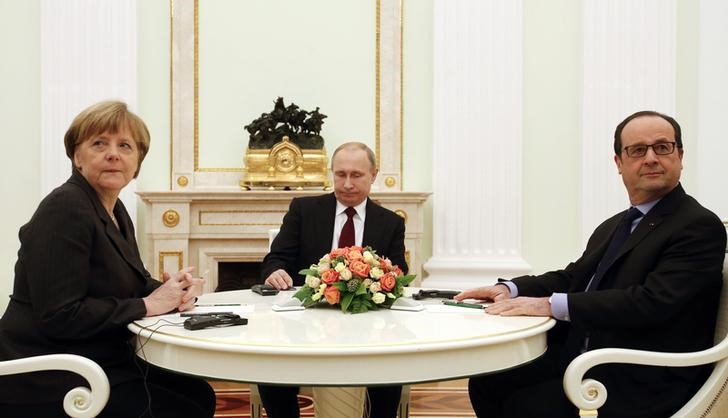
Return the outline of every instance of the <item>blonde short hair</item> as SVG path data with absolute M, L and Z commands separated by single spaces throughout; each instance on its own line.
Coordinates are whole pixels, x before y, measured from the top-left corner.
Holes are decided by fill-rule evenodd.
M 67 131 L 64 138 L 64 143 L 67 155 L 73 164 L 76 147 L 82 143 L 89 140 L 95 136 L 106 132 L 115 133 L 123 128 L 127 128 L 136 144 L 139 151 L 138 166 L 133 177 L 138 176 L 141 165 L 149 149 L 150 143 L 150 135 L 145 123 L 135 114 L 128 110 L 126 103 L 119 101 L 102 101 L 87 108 L 75 117 Z

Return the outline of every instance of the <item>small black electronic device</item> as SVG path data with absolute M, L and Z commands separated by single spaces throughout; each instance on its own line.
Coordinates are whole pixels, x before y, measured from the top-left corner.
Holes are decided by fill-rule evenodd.
M 252 291 L 263 296 L 269 296 L 278 294 L 279 291 L 273 287 L 269 285 L 261 284 L 256 284 L 251 287 Z
M 248 321 L 247 318 L 242 318 L 238 315 L 225 313 L 226 314 L 210 315 L 199 315 L 188 317 L 184 322 L 184 328 L 190 330 L 197 330 L 214 327 L 221 327 L 237 325 L 246 325 Z
M 419 292 L 412 295 L 412 299 L 419 300 L 429 298 L 433 298 L 452 299 L 456 295 L 460 293 L 459 291 L 447 290 L 430 290 L 421 289 Z

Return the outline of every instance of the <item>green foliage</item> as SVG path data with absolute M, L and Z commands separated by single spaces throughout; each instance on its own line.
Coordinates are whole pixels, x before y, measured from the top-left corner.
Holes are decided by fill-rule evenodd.
M 315 292 L 315 289 L 305 286 L 301 286 L 300 289 L 292 296 L 302 301 L 303 307 L 308 307 L 314 305 L 317 301 L 313 301 L 311 297 L 312 297 Z

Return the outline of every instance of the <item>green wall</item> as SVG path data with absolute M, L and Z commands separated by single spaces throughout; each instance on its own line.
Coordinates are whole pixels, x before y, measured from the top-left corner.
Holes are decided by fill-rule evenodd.
M 563 267 L 579 253 L 581 244 L 579 222 L 580 125 L 581 63 L 581 9 L 578 2 L 570 0 L 525 0 L 523 11 L 524 40 L 523 121 L 523 256 L 536 272 Z
M 7 302 L 6 296 L 12 291 L 13 271 L 19 245 L 18 228 L 28 221 L 39 201 L 40 179 L 39 173 L 41 120 L 40 115 L 40 9 L 38 1 L 24 1 L 0 0 L 0 51 L 2 62 L 0 66 L 0 125 L 2 129 L 2 151 L 0 155 L 0 166 L 2 170 L 0 177 L 0 193 L 4 198 L 0 220 L 0 312 L 4 312 Z

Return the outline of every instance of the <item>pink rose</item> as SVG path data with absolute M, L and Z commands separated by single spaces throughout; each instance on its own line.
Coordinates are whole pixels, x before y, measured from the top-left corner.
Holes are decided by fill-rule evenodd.
M 361 260 L 353 260 L 349 265 L 349 270 L 355 275 L 363 278 L 367 278 L 369 274 L 371 266 L 363 261 Z
M 398 267 L 400 266 L 394 266 L 393 272 L 396 278 L 403 275 L 403 271 Z
M 387 272 L 391 271 L 393 267 L 391 262 L 388 258 L 382 257 L 380 260 L 380 267 L 381 267 L 383 271 Z
M 339 280 L 340 274 L 336 271 L 332 269 L 329 269 L 321 273 L 321 280 L 328 285 L 329 285 Z
M 333 286 L 328 286 L 324 291 L 324 296 L 327 302 L 332 305 L 336 304 L 340 302 L 340 293 L 339 289 Z
M 381 288 L 385 291 L 389 292 L 395 287 L 396 283 L 396 279 L 393 273 L 390 272 L 380 277 L 379 281 Z

